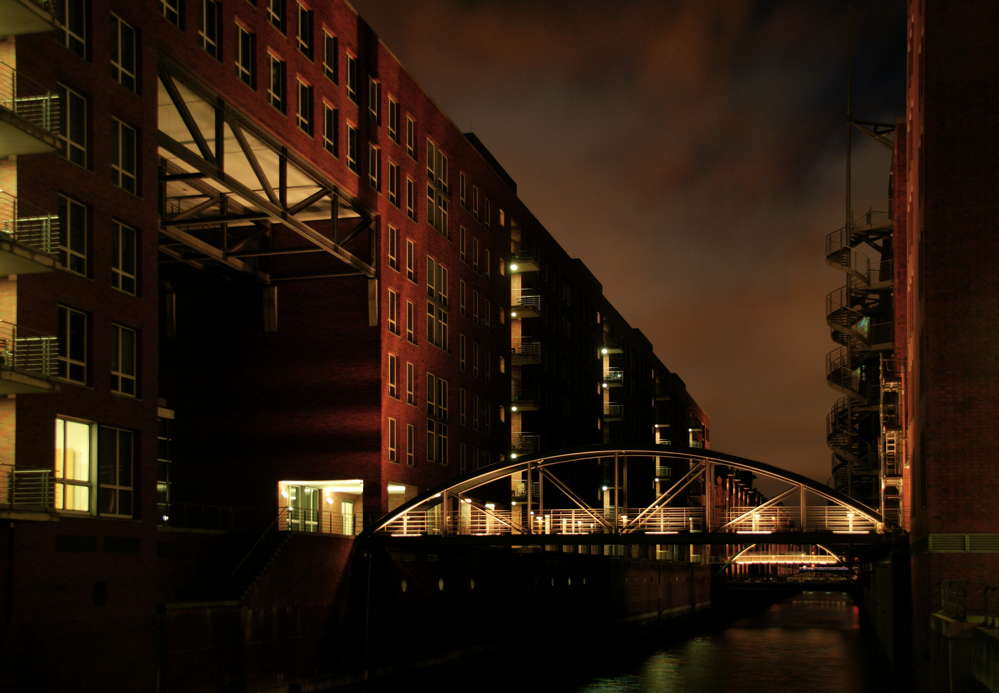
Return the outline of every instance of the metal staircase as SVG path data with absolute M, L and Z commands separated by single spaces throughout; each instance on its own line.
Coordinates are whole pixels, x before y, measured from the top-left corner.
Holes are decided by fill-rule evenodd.
M 881 372 L 880 363 L 883 356 L 891 355 L 894 345 L 891 300 L 893 279 L 890 242 L 893 224 L 889 203 L 885 202 L 852 210 L 847 225 L 827 235 L 825 247 L 826 262 L 829 266 L 845 274 L 845 284 L 826 296 L 826 320 L 833 340 L 838 346 L 826 355 L 826 376 L 828 386 L 845 396 L 836 402 L 827 418 L 827 442 L 832 452 L 833 481 L 837 490 L 876 507 L 881 503 L 882 470 L 880 436 Z

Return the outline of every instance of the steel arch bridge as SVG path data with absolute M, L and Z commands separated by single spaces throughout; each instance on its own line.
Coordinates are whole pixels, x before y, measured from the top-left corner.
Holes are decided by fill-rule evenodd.
M 891 544 L 904 531 L 862 503 L 799 474 L 764 463 L 719 452 L 700 449 L 669 450 L 662 447 L 592 446 L 519 458 L 495 464 L 467 474 L 416 497 L 370 524 L 359 538 L 375 545 L 481 544 L 486 545 L 625 545 L 648 544 L 753 546 Z M 770 499 L 751 506 L 716 503 L 716 475 L 734 470 L 781 482 L 786 488 Z M 745 548 L 731 560 L 753 561 Z M 651 499 L 637 504 L 627 502 L 628 497 Z M 775 564 L 783 559 L 769 551 Z M 599 506 L 583 499 L 597 497 Z

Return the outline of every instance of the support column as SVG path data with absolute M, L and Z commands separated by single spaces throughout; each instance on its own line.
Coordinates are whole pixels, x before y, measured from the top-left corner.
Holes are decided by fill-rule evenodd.
M 710 460 L 704 459 L 705 466 L 704 471 L 705 491 L 704 495 L 705 501 L 705 532 L 712 532 L 714 524 L 713 520 L 714 506 L 714 464 Z

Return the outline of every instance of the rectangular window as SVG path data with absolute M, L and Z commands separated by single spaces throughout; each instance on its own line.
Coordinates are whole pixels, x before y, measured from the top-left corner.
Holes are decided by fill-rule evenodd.
M 484 223 L 486 231 L 490 231 L 491 217 L 491 202 L 488 198 L 485 201 L 484 219 Z
M 415 307 L 413 303 L 407 300 L 407 337 L 408 341 L 415 344 L 416 343 L 415 332 Z
M 268 21 L 281 32 L 285 33 L 285 0 L 267 0 L 267 11 Z
M 461 261 L 467 263 L 467 232 L 465 227 L 460 227 L 459 242 L 459 252 Z
M 460 442 L 460 463 L 459 473 L 462 474 L 466 473 L 467 469 L 467 444 L 464 442 Z
M 490 331 L 491 325 L 491 301 L 489 298 L 483 297 L 484 304 L 482 316 L 482 324 L 486 331 Z
M 472 243 L 472 265 L 473 269 L 477 274 L 479 271 L 479 243 L 478 239 L 473 238 Z
M 313 135 L 313 88 L 301 81 L 297 81 L 298 86 L 297 91 L 298 95 L 297 106 L 297 124 L 299 128 L 310 135 Z
M 414 467 L 415 459 L 415 427 L 411 424 L 407 424 L 407 466 Z
M 487 400 L 484 400 L 484 409 L 483 414 L 485 434 L 491 435 L 491 425 L 492 411 L 491 402 Z
M 56 4 L 56 17 L 60 25 L 59 40 L 61 44 L 80 57 L 86 59 L 87 48 L 86 44 L 87 24 L 87 0 L 63 0 Z
M 415 123 L 412 118 L 407 118 L 407 137 L 406 141 L 407 145 L 407 152 L 409 156 L 415 160 L 417 155 L 416 150 L 416 143 Z
M 479 398 L 477 394 L 473 394 L 472 399 L 472 428 L 477 431 L 479 428 Z
M 368 109 L 370 120 L 377 125 L 380 124 L 380 83 L 369 77 L 368 104 Z
M 311 60 L 313 57 L 313 12 L 298 3 L 297 8 L 297 46 L 299 51 Z
M 407 361 L 407 377 L 406 381 L 407 393 L 407 404 L 415 405 L 415 367 L 413 363 Z
M 369 144 L 369 160 L 368 164 L 369 184 L 376 191 L 380 190 L 380 149 L 373 145 Z
M 87 326 L 87 315 L 79 311 L 59 305 L 58 312 L 58 377 L 71 382 L 85 385 L 87 381 L 87 355 L 88 351 Z
M 137 194 L 137 134 L 134 129 L 115 119 L 112 119 L 112 183 L 130 193 Z
M 347 54 L 346 92 L 349 99 L 355 103 L 358 101 L 357 88 L 357 60 L 354 56 Z
M 389 116 L 388 133 L 391 139 L 397 143 L 399 142 L 399 104 L 390 97 L 389 100 Z
M 58 260 L 63 268 L 80 275 L 87 276 L 88 272 L 88 248 L 89 244 L 88 229 L 88 210 L 84 205 L 70 198 L 60 196 L 58 204 L 59 217 L 60 221 L 59 232 L 60 238 L 57 253 Z
M 436 378 L 432 373 L 427 373 L 427 412 L 428 416 L 436 416 L 436 397 L 437 389 Z
M 396 355 L 390 353 L 388 356 L 388 375 L 387 379 L 388 383 L 388 396 L 394 398 L 398 398 L 398 361 Z
M 324 31 L 324 43 L 323 66 L 324 75 L 334 83 L 338 85 L 338 37 L 332 35 Z
M 465 334 L 459 334 L 459 359 L 460 369 L 463 371 L 467 371 L 467 339 Z
M 388 178 L 389 190 L 388 197 L 390 203 L 397 207 L 399 206 L 399 169 L 397 165 L 390 161 L 388 167 Z
M 467 310 L 466 305 L 467 301 L 466 288 L 466 283 L 462 279 L 459 284 L 459 301 L 460 313 L 462 317 L 467 317 Z
M 473 216 L 477 221 L 479 218 L 478 190 L 476 186 L 473 186 L 472 191 L 472 210 Z
M 274 55 L 269 54 L 268 59 L 269 61 L 267 98 L 269 104 L 282 113 L 285 113 L 285 98 L 286 90 L 285 86 L 286 68 L 286 63 L 282 61 Z
M 220 26 L 221 4 L 213 0 L 201 0 L 201 7 L 199 27 L 199 45 L 212 57 L 221 61 L 221 43 Z
M 406 269 L 407 279 L 415 283 L 416 279 L 415 270 L 415 243 L 411 240 L 407 240 L 407 246 Z
M 134 330 L 117 324 L 112 324 L 111 386 L 111 391 L 116 393 L 135 397 L 137 393 L 136 383 L 137 377 L 137 353 L 138 343 L 137 334 Z
M 388 418 L 388 460 L 391 462 L 397 462 L 397 421 L 393 418 Z
M 256 89 L 256 63 L 255 59 L 256 49 L 255 35 L 237 24 L 236 57 L 235 63 L 237 78 L 251 88 Z
M 465 388 L 460 388 L 459 395 L 459 420 L 461 425 L 467 425 L 467 392 Z
M 398 256 L 398 230 L 389 225 L 388 229 L 387 250 L 388 266 L 398 272 L 399 267 Z
M 55 421 L 55 428 L 54 503 L 56 510 L 89 513 L 91 506 L 91 446 L 92 424 L 58 418 Z
M 111 21 L 111 64 L 112 78 L 132 92 L 137 92 L 137 76 L 138 72 L 137 63 L 138 55 L 137 40 L 137 33 L 135 29 L 112 14 Z
M 88 103 L 86 98 L 63 85 L 59 85 L 58 90 L 63 116 L 60 120 L 60 137 L 65 143 L 65 149 L 64 156 L 73 163 L 85 168 L 88 166 L 88 128 L 87 121 Z
M 490 384 L 491 381 L 491 367 L 492 355 L 491 351 L 487 349 L 484 356 L 485 370 L 485 381 Z
M 436 441 L 437 443 L 436 428 L 437 423 L 434 419 L 427 418 L 427 460 L 430 462 L 436 462 Z
M 415 203 L 415 185 L 412 179 L 407 178 L 407 216 L 414 221 L 416 220 Z
M 126 430 L 101 426 L 98 435 L 98 475 L 99 493 L 98 498 L 99 514 L 106 516 L 133 517 L 133 464 L 134 450 L 133 433 Z
M 159 0 L 159 13 L 168 21 L 179 28 L 181 27 L 180 16 L 180 4 L 181 0 Z
M 326 150 L 335 157 L 339 157 L 338 146 L 338 110 L 324 103 L 324 118 L 323 145 Z
M 474 377 L 478 378 L 480 373 L 479 368 L 479 344 L 473 341 L 472 346 L 472 373 Z
M 347 155 L 346 160 L 348 169 L 355 173 L 358 172 L 357 150 L 358 146 L 358 142 L 357 129 L 348 123 L 347 128 Z
M 111 283 L 112 287 L 126 293 L 133 295 L 137 295 L 137 234 L 136 230 L 113 220 L 112 225 L 112 270 Z
M 460 204 L 463 208 L 467 208 L 466 191 L 466 177 L 463 171 L 462 173 L 461 171 L 459 179 L 459 192 Z
M 388 292 L 388 331 L 394 334 L 399 334 L 398 317 L 398 312 L 399 308 L 398 301 L 398 294 L 390 289 Z
M 491 253 L 488 248 L 484 248 L 484 274 L 487 281 L 491 280 Z

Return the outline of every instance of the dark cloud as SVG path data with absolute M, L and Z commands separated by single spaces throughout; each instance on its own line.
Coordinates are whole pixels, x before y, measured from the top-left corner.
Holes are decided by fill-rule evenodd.
M 522 199 L 569 253 L 583 259 L 623 315 L 650 338 L 665 365 L 679 373 L 711 418 L 713 447 L 785 466 L 824 482 L 829 477 L 829 454 L 825 444 L 825 417 L 836 395 L 824 383 L 824 354 L 832 349 L 823 313 L 825 295 L 844 280 L 823 264 L 823 237 L 843 224 L 847 33 L 846 2 L 805 2 L 594 0 L 355 0 L 353 4 L 410 72 L 461 129 L 476 132 L 516 181 Z M 903 113 L 905 41 L 903 2 L 874 0 L 854 9 L 854 114 L 863 119 L 892 120 Z M 855 140 L 855 201 L 883 199 L 887 194 L 888 154 L 857 136 Z

